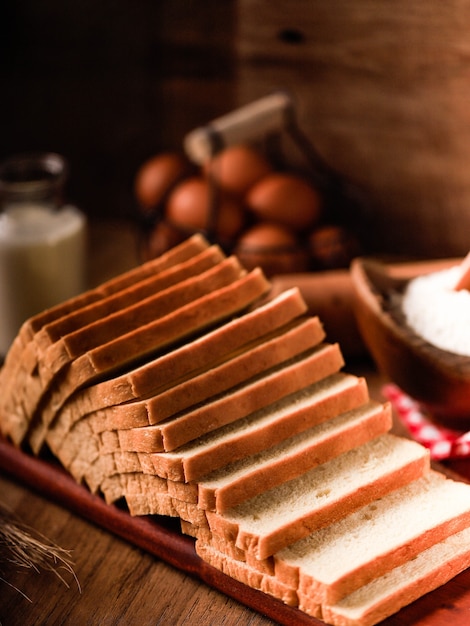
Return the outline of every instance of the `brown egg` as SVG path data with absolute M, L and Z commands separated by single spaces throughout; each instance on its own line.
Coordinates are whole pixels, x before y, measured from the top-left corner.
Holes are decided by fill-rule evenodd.
M 204 172 L 207 177 L 210 173 L 221 188 L 241 197 L 245 195 L 252 186 L 272 170 L 271 166 L 266 158 L 258 151 L 246 145 L 237 145 L 225 149 L 220 152 L 212 159 L 204 164 Z
M 194 176 L 179 183 L 173 190 L 168 198 L 165 211 L 167 219 L 174 225 L 188 230 L 204 230 L 211 229 L 212 189 L 209 181 L 199 176 Z M 213 226 L 215 235 L 222 240 L 233 240 L 243 228 L 245 217 L 245 213 L 239 201 L 230 195 L 218 192 L 216 196 L 216 218 Z
M 246 197 L 246 206 L 261 220 L 272 221 L 286 226 L 296 231 L 312 228 L 318 222 L 321 212 L 321 200 L 319 194 L 313 186 L 304 179 L 295 174 L 278 172 L 269 174 L 260 180 L 249 192 Z
M 306 271 L 308 266 L 308 253 L 300 246 L 296 236 L 292 231 L 280 225 L 268 222 L 261 222 L 246 230 L 239 238 L 235 247 L 235 253 L 245 267 L 249 270 L 259 266 L 263 268 L 267 276 L 271 276 L 275 274 L 289 273 Z
M 349 266 L 352 259 L 359 254 L 360 247 L 357 238 L 348 230 L 341 226 L 328 224 L 317 228 L 309 235 L 309 248 L 311 256 L 315 263 L 321 268 L 327 269 L 342 268 Z
M 161 153 L 149 159 L 139 168 L 134 181 L 134 194 L 140 206 L 144 213 L 149 213 L 164 201 L 166 195 L 176 182 L 189 173 L 190 169 L 190 165 L 184 157 L 176 153 Z
M 143 247 L 143 255 L 145 259 L 149 259 L 156 258 L 169 249 L 180 243 L 186 238 L 186 234 L 164 221 L 160 221 L 153 227 L 148 236 Z

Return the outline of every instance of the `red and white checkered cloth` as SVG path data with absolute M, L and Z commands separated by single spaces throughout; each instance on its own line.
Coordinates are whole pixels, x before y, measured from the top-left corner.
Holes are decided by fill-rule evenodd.
M 429 449 L 432 460 L 442 460 L 454 458 L 470 458 L 470 432 L 465 432 L 448 429 L 433 423 L 426 415 L 419 403 L 407 395 L 397 386 L 393 384 L 386 384 L 382 390 L 383 394 L 392 404 L 400 420 L 410 433 L 411 437 Z

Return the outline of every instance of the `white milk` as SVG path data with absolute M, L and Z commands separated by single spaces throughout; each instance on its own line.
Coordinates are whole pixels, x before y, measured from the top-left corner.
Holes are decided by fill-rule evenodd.
M 33 315 L 83 291 L 85 286 L 86 228 L 85 219 L 82 213 L 74 207 L 68 206 L 55 210 L 46 206 L 26 204 L 8 205 L 0 215 L 0 355 L 4 356 L 23 322 Z

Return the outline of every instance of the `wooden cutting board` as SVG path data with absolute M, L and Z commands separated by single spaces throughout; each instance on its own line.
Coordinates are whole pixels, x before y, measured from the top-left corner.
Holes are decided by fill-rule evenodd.
M 17 449 L 0 437 L 0 470 L 54 502 L 177 568 L 199 579 L 208 585 L 283 625 L 322 626 L 322 622 L 265 594 L 237 582 L 206 563 L 196 554 L 193 539 L 182 534 L 175 527 L 174 520 L 165 518 L 158 520 L 154 517 L 131 517 L 127 510 L 105 503 L 102 498 L 89 492 L 86 488 L 78 484 L 53 460 L 38 459 Z M 408 626 L 413 623 L 425 626 L 448 626 L 450 619 L 454 626 L 467 626 L 470 612 L 470 568 L 442 587 L 415 602 L 383 622 L 384 626 Z

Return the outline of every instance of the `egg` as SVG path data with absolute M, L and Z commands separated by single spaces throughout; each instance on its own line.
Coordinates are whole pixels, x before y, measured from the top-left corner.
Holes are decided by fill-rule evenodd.
M 325 269 L 343 268 L 348 266 L 354 257 L 358 255 L 360 251 L 360 246 L 357 237 L 347 229 L 341 226 L 333 224 L 325 224 L 313 230 L 308 239 L 310 253 L 313 260 L 320 268 Z
M 309 261 L 308 252 L 301 247 L 294 232 L 278 224 L 267 222 L 260 222 L 247 229 L 239 238 L 235 247 L 235 253 L 246 268 L 250 270 L 258 266 L 262 267 L 268 277 L 276 274 L 302 272 L 307 270 Z
M 214 157 L 205 163 L 203 167 L 204 174 L 207 176 L 213 176 L 220 188 L 241 197 L 245 195 L 252 186 L 272 170 L 270 163 L 260 152 L 253 148 L 246 145 L 241 144 L 226 148 L 221 151 Z
M 288 227 L 296 231 L 300 231 L 311 228 L 319 221 L 321 214 L 321 198 L 316 189 L 306 180 L 298 175 L 292 173 L 274 172 L 264 177 L 250 189 L 245 200 L 248 208 L 259 220 L 275 222 Z
M 145 241 L 142 252 L 143 252 L 144 260 L 155 258 L 159 256 L 169 249 L 180 243 L 188 236 L 180 230 L 165 221 L 158 221 L 152 228 L 148 234 Z
M 147 214 L 151 212 L 161 204 L 172 187 L 190 171 L 190 164 L 182 155 L 172 152 L 155 155 L 143 163 L 137 172 L 134 182 L 134 194 L 142 211 Z
M 179 183 L 169 195 L 165 209 L 166 216 L 169 222 L 176 226 L 181 227 L 189 231 L 212 230 L 216 236 L 222 240 L 233 240 L 243 228 L 245 217 L 245 212 L 240 202 L 232 196 L 217 189 L 216 196 L 215 224 L 211 224 L 211 212 L 213 208 L 213 195 L 214 190 L 209 181 L 201 176 L 193 176 Z

